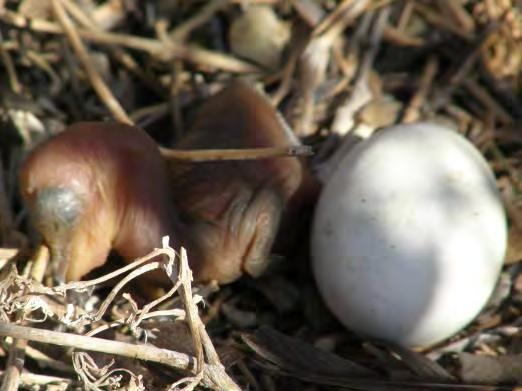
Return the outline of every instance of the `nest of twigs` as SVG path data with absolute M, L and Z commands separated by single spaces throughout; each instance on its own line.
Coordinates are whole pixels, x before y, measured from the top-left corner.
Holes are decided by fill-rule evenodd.
M 522 4 L 517 0 L 340 0 L 211 0 L 207 1 L 69 0 L 0 0 L 0 265 L 2 272 L 0 287 L 2 390 L 27 389 L 237 389 L 437 389 L 508 390 L 522 384 L 520 302 L 522 298 L 522 182 L 519 175 L 522 163 Z M 290 256 L 258 281 L 245 278 L 229 286 L 193 286 L 184 250 L 170 248 L 166 239 L 161 249 L 129 266 L 88 280 L 53 288 L 47 287 L 45 273 L 49 254 L 44 246 L 37 247 L 17 190 L 17 171 L 23 158 L 37 143 L 76 121 L 112 119 L 140 125 L 162 145 L 168 147 L 183 134 L 200 102 L 239 76 L 258 82 L 304 143 L 314 146 L 315 154 L 308 161 L 320 178 L 329 176 L 329 161 L 342 151 L 350 135 L 362 135 L 392 124 L 428 120 L 451 125 L 472 141 L 488 160 L 495 173 L 510 218 L 509 249 L 500 284 L 489 305 L 472 324 L 452 339 L 423 351 L 413 351 L 356 337 L 337 323 L 322 304 L 308 266 L 307 238 L 303 239 Z M 162 269 L 172 280 L 172 290 L 153 303 L 127 293 L 131 280 L 153 268 Z M 264 7 L 265 16 L 242 20 L 254 6 Z M 83 306 L 71 306 L 68 298 L 84 295 Z

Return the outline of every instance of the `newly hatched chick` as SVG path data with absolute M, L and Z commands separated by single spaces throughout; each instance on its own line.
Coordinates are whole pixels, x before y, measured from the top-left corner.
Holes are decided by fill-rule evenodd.
M 282 217 L 291 217 L 313 194 L 313 181 L 300 160 L 294 157 L 278 157 L 266 159 L 243 161 L 223 161 L 199 163 L 189 163 L 173 162 L 170 166 L 174 202 L 183 222 L 190 231 L 190 236 L 197 245 L 192 257 L 192 267 L 199 279 L 226 282 L 235 281 L 244 271 L 253 276 L 259 276 L 264 270 Z M 299 144 L 297 139 L 265 97 L 244 82 L 236 82 L 207 100 L 200 110 L 191 129 L 174 148 L 178 149 L 247 148 L 285 146 Z
M 104 263 L 110 250 L 114 249 L 126 259 L 131 261 L 146 254 L 161 244 L 161 237 L 170 233 L 173 213 L 169 190 L 166 165 L 155 142 L 142 130 L 136 127 L 114 123 L 88 122 L 74 124 L 58 135 L 42 143 L 33 150 L 22 166 L 19 179 L 22 196 L 28 206 L 32 221 L 49 247 L 54 275 L 59 282 L 78 280 L 93 269 Z
M 156 144 L 146 133 L 136 127 L 111 123 L 79 123 L 39 146 L 33 151 L 23 165 L 20 176 L 20 187 L 34 223 L 50 249 L 55 276 L 59 282 L 79 279 L 93 269 L 104 263 L 110 250 L 114 249 L 129 262 L 160 245 L 161 237 L 169 233 L 174 246 L 186 246 L 195 280 L 227 283 L 239 278 L 244 271 L 256 277 L 263 271 L 286 206 L 289 212 L 298 210 L 310 187 L 310 177 L 299 160 L 291 157 L 274 158 L 252 161 L 223 161 L 199 163 L 170 162 L 168 171 Z M 175 147 L 181 149 L 245 148 L 287 146 L 298 142 L 266 99 L 246 84 L 238 81 L 207 101 L 201 109 L 192 128 Z

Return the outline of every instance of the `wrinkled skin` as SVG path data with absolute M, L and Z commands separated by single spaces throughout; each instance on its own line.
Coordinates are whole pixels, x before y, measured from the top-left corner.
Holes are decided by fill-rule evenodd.
M 260 160 L 189 163 L 173 162 L 170 166 L 175 206 L 180 212 L 180 217 L 191 226 L 191 235 L 199 244 L 199 253 L 192 265 L 196 275 L 203 280 L 215 279 L 221 282 L 231 282 L 245 272 L 253 276 L 259 276 L 267 266 L 267 259 L 282 219 L 287 220 L 314 196 L 315 183 L 296 157 L 281 157 Z M 236 82 L 220 93 L 210 98 L 201 108 L 191 129 L 174 148 L 179 149 L 243 148 L 286 146 L 299 143 L 296 138 L 269 103 L 266 98 L 244 83 Z
M 161 245 L 161 236 L 169 234 L 173 246 L 186 246 L 195 280 L 228 283 L 247 273 L 257 277 L 263 272 L 281 220 L 289 220 L 309 199 L 315 185 L 297 158 L 273 158 L 255 161 L 237 161 L 197 163 L 170 162 L 168 170 L 155 142 L 143 131 L 135 127 L 111 123 L 79 123 L 37 147 L 24 163 L 20 176 L 21 191 L 30 211 L 33 222 L 50 248 L 54 273 L 59 282 L 77 280 L 93 269 L 103 264 L 110 250 L 114 249 L 129 262 Z M 236 82 L 207 101 L 200 110 L 192 128 L 174 148 L 181 149 L 226 148 L 243 148 L 285 146 L 297 142 L 265 98 L 243 83 Z

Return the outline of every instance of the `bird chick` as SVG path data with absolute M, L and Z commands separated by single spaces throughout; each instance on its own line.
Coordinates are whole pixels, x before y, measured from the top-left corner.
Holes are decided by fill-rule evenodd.
M 182 221 L 189 228 L 190 236 L 198 246 L 193 253 L 191 266 L 198 278 L 205 281 L 214 279 L 224 283 L 235 280 L 244 272 L 256 277 L 264 271 L 268 263 L 268 257 L 281 222 L 295 215 L 298 210 L 313 197 L 315 184 L 299 159 L 294 157 L 276 157 L 266 159 L 242 161 L 219 161 L 198 163 L 174 162 L 170 165 L 170 175 L 173 186 L 173 200 Z M 285 146 L 299 144 L 298 140 L 266 98 L 244 82 L 235 82 L 205 102 L 197 115 L 191 128 L 174 148 L 178 149 L 255 148 Z
M 167 167 L 156 144 L 144 131 L 136 127 L 115 123 L 84 122 L 73 125 L 58 135 L 37 146 L 26 159 L 21 169 L 19 179 L 22 196 L 28 206 L 31 220 L 50 249 L 53 274 L 58 282 L 78 280 L 93 269 L 105 263 L 109 250 L 114 249 L 128 261 L 146 254 L 161 244 L 161 237 L 172 232 L 171 220 L 173 213 L 169 192 Z
M 79 123 L 38 146 L 24 162 L 20 175 L 20 188 L 34 224 L 49 247 L 54 275 L 59 282 L 78 280 L 93 269 L 103 264 L 110 250 L 115 249 L 127 262 L 144 255 L 160 245 L 162 235 L 170 234 L 175 246 L 186 247 L 196 281 L 228 283 L 247 273 L 255 277 L 263 273 L 282 218 L 294 215 L 310 191 L 310 176 L 296 157 L 284 157 L 250 161 L 219 161 L 194 163 L 171 161 L 168 168 L 155 142 L 140 128 L 114 123 Z M 202 107 L 191 128 L 175 147 L 181 149 L 245 148 L 286 146 L 299 143 L 266 99 L 247 84 L 236 82 L 207 101 Z M 162 276 L 157 282 L 163 283 L 167 280 Z

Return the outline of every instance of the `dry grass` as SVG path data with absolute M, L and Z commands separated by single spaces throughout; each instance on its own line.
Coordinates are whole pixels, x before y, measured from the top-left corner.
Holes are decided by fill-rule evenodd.
M 362 390 L 415 389 L 513 389 L 522 382 L 520 359 L 522 276 L 519 262 L 522 258 L 522 135 L 522 5 L 516 0 L 415 1 L 411 0 L 328 0 L 191 1 L 83 0 L 0 0 L 0 245 L 0 264 L 3 274 L 0 283 L 0 334 L 5 337 L 0 348 L 0 360 L 4 369 L 3 390 L 15 390 L 21 383 L 24 388 L 59 389 L 78 387 L 93 389 L 192 388 L 269 390 L 337 387 Z M 321 178 L 327 177 L 337 156 L 351 146 L 354 136 L 365 135 L 390 124 L 429 120 L 454 126 L 478 147 L 494 170 L 510 218 L 510 244 L 502 279 L 495 299 L 473 324 L 450 340 L 420 353 L 357 338 L 338 325 L 321 303 L 307 264 L 307 241 L 304 237 L 291 255 L 258 281 L 246 279 L 225 287 L 192 287 L 186 259 L 166 245 L 150 256 L 167 255 L 147 265 L 137 263 L 120 271 L 126 275 L 112 290 L 104 286 L 107 279 L 123 278 L 113 274 L 56 289 L 41 285 L 48 256 L 44 247 L 33 253 L 33 238 L 16 187 L 17 167 L 27 152 L 37 143 L 76 121 L 112 118 L 144 127 L 164 148 L 165 155 L 194 160 L 224 158 L 219 150 L 204 156 L 182 156 L 167 148 L 184 132 L 200 102 L 239 75 L 259 82 L 294 130 L 316 153 L 308 161 Z M 268 4 L 286 24 L 291 36 L 277 68 L 268 70 L 231 52 L 227 32 L 245 5 L 256 3 Z M 125 284 L 150 267 L 164 269 L 173 281 L 173 288 L 163 300 L 151 303 L 119 291 Z M 310 152 L 304 148 L 298 150 L 234 151 L 236 159 L 255 158 L 258 153 L 277 155 Z M 67 306 L 63 295 L 81 295 L 86 289 L 90 298 L 81 309 Z M 14 259 L 19 271 L 10 268 Z

